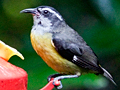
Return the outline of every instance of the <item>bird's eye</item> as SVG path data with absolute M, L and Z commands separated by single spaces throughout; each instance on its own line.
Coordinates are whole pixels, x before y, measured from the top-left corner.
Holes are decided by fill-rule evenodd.
M 44 10 L 44 14 L 48 14 L 50 12 L 48 10 Z

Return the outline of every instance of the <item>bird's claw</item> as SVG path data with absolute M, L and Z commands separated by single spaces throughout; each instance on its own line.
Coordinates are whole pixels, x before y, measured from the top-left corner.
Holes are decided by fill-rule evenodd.
M 53 80 L 53 84 L 56 89 L 61 89 L 63 87 L 61 81 L 59 80 L 54 79 L 56 78 L 50 78 L 52 79 L 48 78 L 48 82 L 51 82 L 49 81 Z
M 54 77 L 53 84 L 54 85 L 56 89 L 61 89 L 63 87 L 61 81 L 59 80 L 55 80 L 55 79 Z
M 49 82 L 52 80 L 53 80 L 53 84 L 56 89 L 61 89 L 63 87 L 61 81 L 61 79 L 56 78 L 60 76 L 63 74 L 52 74 L 54 75 L 50 75 L 47 79 L 48 83 Z

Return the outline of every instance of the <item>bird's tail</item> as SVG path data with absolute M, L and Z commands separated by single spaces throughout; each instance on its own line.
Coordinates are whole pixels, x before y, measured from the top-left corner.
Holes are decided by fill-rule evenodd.
M 108 79 L 115 85 L 117 85 L 114 81 L 112 76 L 111 76 L 109 72 L 102 67 L 101 67 L 104 72 L 103 75 L 104 76 Z

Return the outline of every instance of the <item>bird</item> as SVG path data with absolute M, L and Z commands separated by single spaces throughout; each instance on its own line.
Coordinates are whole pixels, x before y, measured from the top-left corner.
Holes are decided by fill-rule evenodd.
M 58 74 L 54 74 L 49 76 L 48 79 L 49 82 L 52 79 L 50 78 L 54 78 L 53 83 L 54 86 L 55 84 L 56 79 L 57 80 L 61 81 L 62 79 L 71 78 L 75 78 L 79 77 L 84 74 L 91 73 L 93 73 L 97 75 L 101 74 L 102 75 L 108 79 L 113 83 L 116 85 L 116 84 L 113 79 L 113 78 L 108 71 L 103 68 L 99 63 L 97 56 L 91 48 L 78 33 L 67 24 L 61 14 L 54 8 L 50 6 L 39 6 L 35 8 L 30 8 L 20 11 L 20 13 L 29 13 L 33 15 L 33 24 L 30 36 L 32 45 L 37 54 L 46 62 L 46 64 L 54 70 L 58 72 Z M 61 82 L 60 86 L 57 86 L 57 89 L 61 89 L 63 87 Z

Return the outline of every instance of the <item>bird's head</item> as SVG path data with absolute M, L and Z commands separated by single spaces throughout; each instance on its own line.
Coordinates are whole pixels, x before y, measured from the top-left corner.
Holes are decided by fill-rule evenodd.
M 36 8 L 31 8 L 22 10 L 20 13 L 29 13 L 33 15 L 34 22 L 34 26 L 38 25 L 45 28 L 49 28 L 47 27 L 52 28 L 53 27 L 54 29 L 54 27 L 59 25 L 61 21 L 62 23 L 64 20 L 57 10 L 52 7 L 48 6 L 40 6 Z

